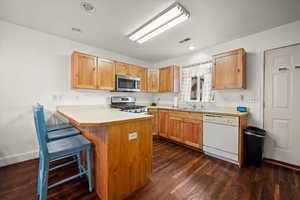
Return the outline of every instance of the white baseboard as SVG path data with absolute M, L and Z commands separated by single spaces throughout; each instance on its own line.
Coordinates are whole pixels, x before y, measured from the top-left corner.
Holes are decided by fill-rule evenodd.
M 37 151 L 30 151 L 32 152 L 27 152 L 19 154 L 12 155 L 3 157 L 0 158 L 0 167 L 1 167 L 17 163 L 28 160 L 34 159 L 39 157 L 39 152 Z

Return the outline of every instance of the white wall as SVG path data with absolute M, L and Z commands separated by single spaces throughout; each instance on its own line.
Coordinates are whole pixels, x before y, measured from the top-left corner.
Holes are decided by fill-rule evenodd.
M 195 63 L 209 60 L 212 55 L 223 52 L 239 48 L 244 48 L 247 53 L 247 90 L 216 91 L 216 106 L 234 106 L 241 105 L 249 107 L 251 114 L 249 124 L 263 127 L 263 109 L 262 105 L 263 99 L 263 79 L 264 57 L 264 51 L 268 49 L 276 48 L 293 44 L 300 43 L 300 21 L 292 23 L 288 24 L 272 29 L 245 37 L 221 44 L 184 56 L 160 62 L 155 64 L 155 67 L 160 67 L 174 64 L 176 65 L 183 66 Z M 154 98 L 160 97 L 160 103 L 171 103 L 174 95 L 169 93 L 164 94 L 156 94 Z M 244 95 L 244 100 L 241 100 L 241 95 Z
M 44 105 L 48 110 L 55 110 L 56 105 L 67 104 L 104 104 L 109 102 L 109 95 L 118 95 L 121 93 L 112 93 L 107 91 L 77 90 L 71 89 L 70 82 L 71 67 L 70 56 L 74 50 L 130 63 L 149 67 L 149 63 L 138 60 L 100 49 L 96 48 L 58 37 L 29 29 L 2 21 L 0 21 L 0 122 L 0 166 L 9 164 L 36 157 L 38 147 L 33 123 L 32 110 L 31 106 L 38 102 Z M 148 103 L 151 99 L 151 94 L 140 93 L 142 94 L 136 94 L 138 102 Z

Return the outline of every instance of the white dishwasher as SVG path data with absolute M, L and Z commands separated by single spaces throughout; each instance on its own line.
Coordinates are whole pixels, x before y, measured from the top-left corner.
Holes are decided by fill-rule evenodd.
M 205 114 L 203 120 L 203 149 L 205 154 L 227 161 L 234 163 L 234 164 L 238 164 L 238 160 L 239 134 L 239 119 L 238 117 L 219 115 L 209 114 Z

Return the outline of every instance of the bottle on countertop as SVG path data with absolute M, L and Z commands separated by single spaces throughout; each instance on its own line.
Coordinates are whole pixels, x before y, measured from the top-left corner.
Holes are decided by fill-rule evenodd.
M 178 107 L 178 96 L 176 94 L 173 99 L 173 107 Z

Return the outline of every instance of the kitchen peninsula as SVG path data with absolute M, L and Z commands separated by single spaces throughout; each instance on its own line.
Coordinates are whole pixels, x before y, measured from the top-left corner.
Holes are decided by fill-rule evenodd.
M 95 190 L 98 196 L 104 200 L 116 200 L 125 198 L 138 189 L 142 187 L 147 183 L 147 179 L 152 170 L 152 150 L 151 115 L 140 114 L 123 112 L 119 110 L 115 109 L 104 108 L 100 106 L 66 106 L 57 108 L 59 113 L 69 119 L 70 123 L 77 127 L 85 137 L 93 143 L 94 149 L 92 157 L 94 182 Z

